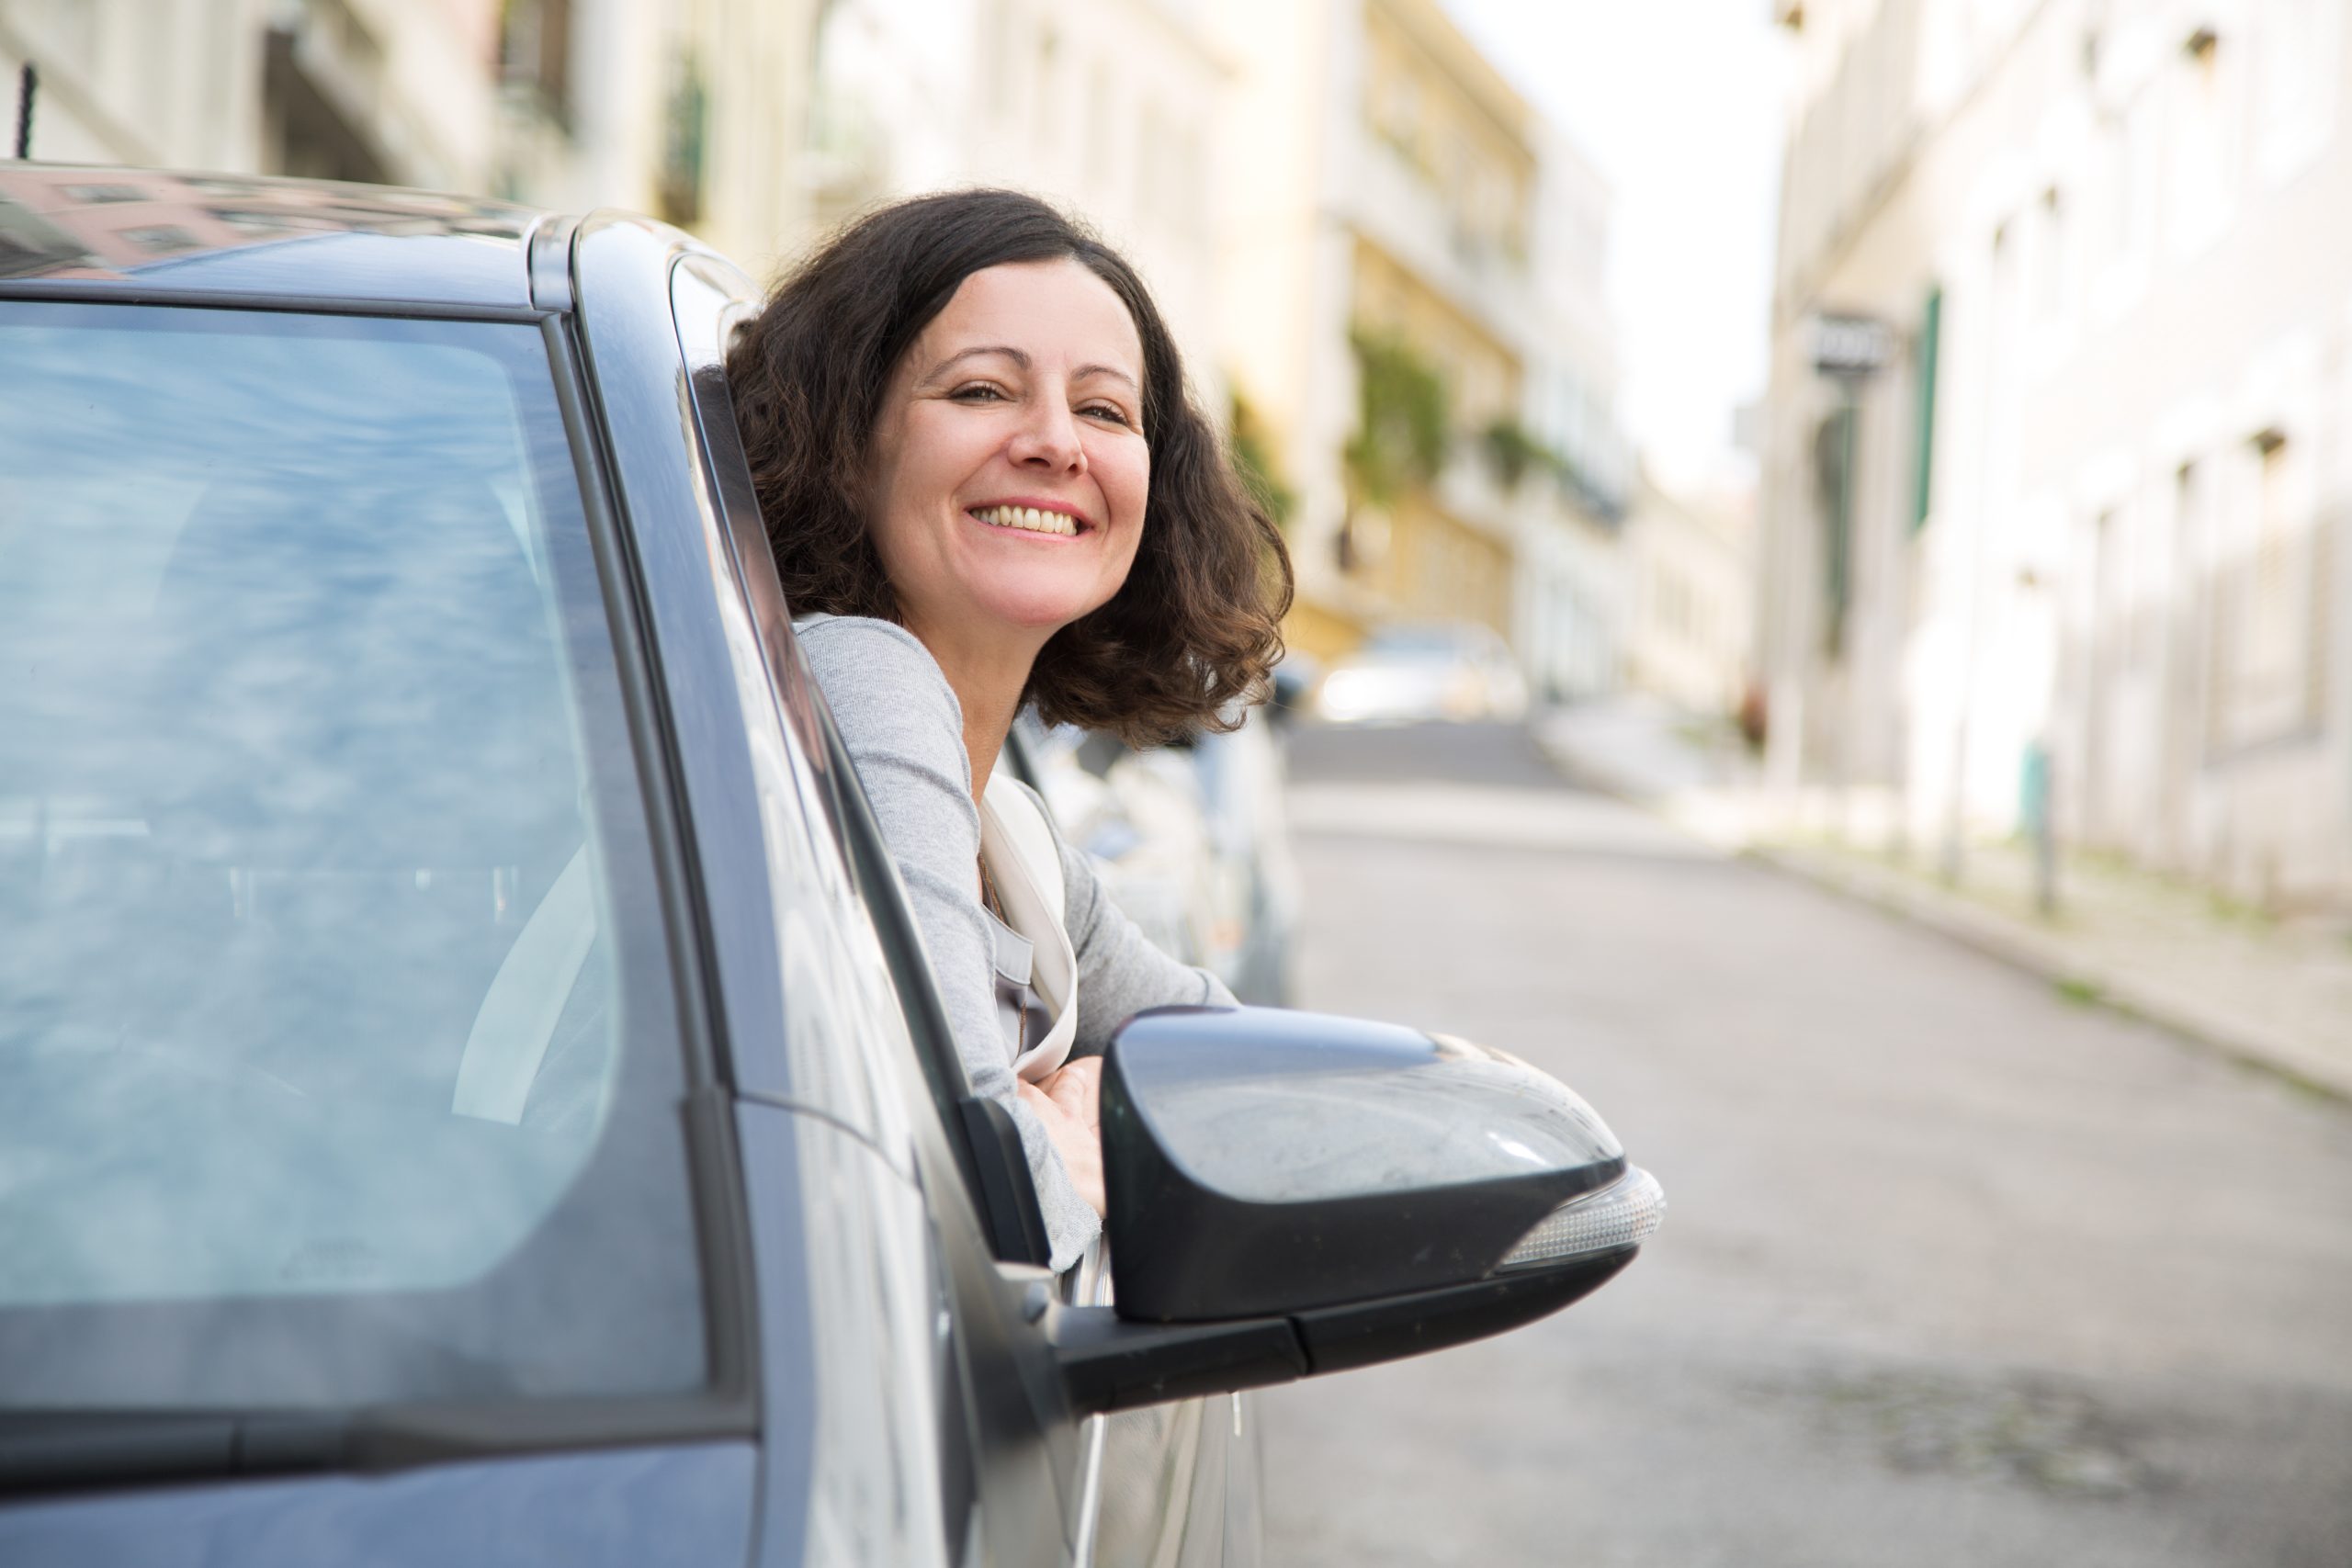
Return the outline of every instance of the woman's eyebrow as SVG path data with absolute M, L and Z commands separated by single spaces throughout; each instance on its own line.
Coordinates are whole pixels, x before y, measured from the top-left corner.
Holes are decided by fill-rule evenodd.
M 1078 367 L 1072 374 L 1072 380 L 1082 380 L 1090 377 L 1099 375 L 1108 376 L 1124 382 L 1139 394 L 1140 388 L 1135 378 L 1127 372 L 1115 367 L 1103 364 L 1089 364 Z
M 1030 367 L 1032 358 L 1024 351 L 1007 345 L 978 345 L 961 350 L 938 363 L 922 378 L 922 385 L 937 379 L 947 369 L 966 359 L 982 355 L 997 355 L 1008 357 L 1024 371 Z
M 993 355 L 1007 357 L 1024 372 L 1031 367 L 1033 358 L 1024 351 L 1010 345 L 994 344 L 967 347 L 941 361 L 925 374 L 919 385 L 929 385 L 936 381 L 950 368 L 968 358 Z M 1135 377 L 1126 371 L 1109 364 L 1092 363 L 1077 367 L 1070 378 L 1075 382 L 1097 375 L 1107 376 L 1121 381 L 1140 395 L 1140 387 Z

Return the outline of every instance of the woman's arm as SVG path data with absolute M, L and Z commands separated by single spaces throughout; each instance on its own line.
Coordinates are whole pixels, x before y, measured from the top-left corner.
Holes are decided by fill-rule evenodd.
M 978 815 L 972 798 L 959 704 L 932 655 L 910 633 L 892 623 L 860 617 L 834 617 L 802 627 L 797 637 L 829 705 L 908 894 L 956 1043 L 974 1091 L 1005 1104 L 1019 1129 L 1049 1236 L 1054 1269 L 1070 1268 L 1100 1228 L 1100 1216 L 1076 1187 L 1035 1106 L 1019 1093 L 997 1014 L 991 934 L 978 898 Z

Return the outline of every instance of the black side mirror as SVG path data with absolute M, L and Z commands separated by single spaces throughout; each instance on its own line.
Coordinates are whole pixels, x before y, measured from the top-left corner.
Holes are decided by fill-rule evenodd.
M 1506 1054 L 1388 1025 L 1275 1010 L 1166 1009 L 1137 1015 L 1111 1045 L 1102 1085 L 1102 1124 L 1114 1307 L 1063 1311 L 1054 1328 L 1073 1404 L 1100 1410 L 1274 1382 L 1442 1348 L 1513 1327 L 1571 1303 L 1620 1271 L 1656 1228 L 1665 1205 L 1656 1180 L 1627 1164 L 1621 1145 L 1590 1107 L 1558 1081 Z

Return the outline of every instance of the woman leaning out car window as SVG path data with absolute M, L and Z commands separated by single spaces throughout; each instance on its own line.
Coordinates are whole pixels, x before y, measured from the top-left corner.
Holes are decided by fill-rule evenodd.
M 1045 202 L 1007 191 L 974 190 L 910 199 L 855 220 L 788 276 L 730 350 L 728 375 L 783 585 L 810 660 L 911 898 L 974 1089 L 1006 1103 L 1020 1129 L 1058 1269 L 1070 1266 L 1098 1231 L 1103 1201 L 1097 1119 L 1100 1053 L 1121 1021 L 1146 1006 L 1232 1001 L 1216 978 L 1168 958 L 1110 903 L 1085 858 L 1063 842 L 1038 798 L 997 763 L 1021 709 L 1146 744 L 1231 723 L 1278 658 L 1292 576 L 1279 535 L 1232 475 L 1213 428 L 1189 400 L 1174 340 L 1131 265 Z

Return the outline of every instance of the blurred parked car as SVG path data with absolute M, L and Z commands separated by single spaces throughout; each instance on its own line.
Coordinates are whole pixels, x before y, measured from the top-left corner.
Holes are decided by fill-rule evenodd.
M 1204 732 L 1185 744 L 1136 750 L 1107 735 L 1045 727 L 1025 714 L 1009 748 L 1016 770 L 1045 796 L 1067 837 L 1092 857 L 1119 907 L 1162 950 L 1218 975 L 1244 1002 L 1280 1007 L 1290 1000 L 1291 951 L 1298 908 L 1297 881 L 1284 816 L 1283 753 L 1265 712 L 1253 709 L 1232 732 Z
M 1260 1487 L 1251 1388 L 1464 1342 L 1556 1311 L 1624 1268 L 1657 1220 L 1657 1189 L 1573 1093 L 1508 1055 L 1393 1027 L 1265 1010 L 1164 1009 L 1131 1020 L 1110 1046 L 1102 1084 L 1108 1245 L 1057 1278 L 1012 1118 L 970 1090 L 894 869 L 792 635 L 718 361 L 755 287 L 683 233 L 620 214 L 571 219 L 413 192 L 17 164 L 0 168 L 0 1562 L 19 1568 L 141 1563 L 712 1565 L 1255 1563 Z M 98 231 L 152 221 L 165 203 L 188 244 L 148 265 Z
M 1374 633 L 1357 650 L 1335 661 L 1317 690 L 1317 713 L 1327 722 L 1344 724 L 1398 724 L 1434 721 L 1516 720 L 1524 716 L 1528 697 L 1524 679 L 1503 639 L 1489 628 L 1474 623 L 1393 626 Z

